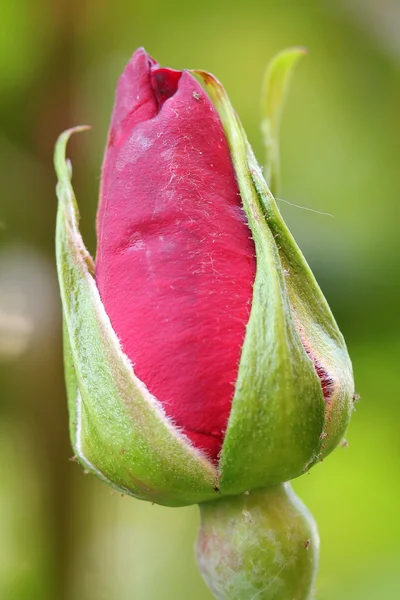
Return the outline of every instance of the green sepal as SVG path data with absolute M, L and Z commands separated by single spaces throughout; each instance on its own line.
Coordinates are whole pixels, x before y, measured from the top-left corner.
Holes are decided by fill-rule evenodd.
M 264 174 L 270 190 L 274 195 L 278 195 L 280 174 L 279 143 L 279 130 L 281 117 L 291 78 L 294 68 L 300 58 L 306 54 L 307 50 L 301 47 L 293 47 L 282 51 L 275 55 L 268 64 L 264 76 L 261 105 L 261 112 L 262 116 L 261 127 L 265 149 L 265 167 Z
M 266 162 L 264 178 L 250 145 L 246 139 L 248 164 L 265 216 L 277 243 L 282 265 L 287 275 L 287 288 L 294 317 L 304 345 L 312 357 L 314 362 L 329 381 L 329 397 L 326 404 L 324 438 L 319 459 L 323 458 L 333 450 L 341 440 L 345 432 L 353 409 L 354 389 L 354 381 L 351 361 L 348 354 L 345 342 L 324 296 L 311 270 L 284 221 L 277 206 L 275 199 L 279 183 L 279 127 L 282 113 L 293 70 L 299 59 L 308 51 L 304 48 L 294 47 L 280 52 L 272 59 L 267 67 L 263 86 L 262 109 L 263 115 L 262 128 L 266 150 Z
M 57 265 L 65 326 L 64 339 L 67 388 L 69 398 L 71 438 L 76 457 L 87 469 L 124 493 L 169 506 L 181 506 L 200 502 L 215 498 L 216 470 L 209 460 L 191 445 L 187 438 L 168 420 L 161 405 L 148 391 L 143 383 L 135 376 L 131 363 L 123 352 L 103 306 L 95 283 L 93 262 L 84 244 L 78 229 L 78 211 L 71 183 L 71 167 L 65 156 L 66 145 L 71 133 L 85 129 L 81 127 L 64 132 L 58 140 L 55 152 L 55 166 L 58 178 L 57 193 L 59 199 L 57 221 L 56 245 Z
M 250 318 L 247 326 L 232 406 L 220 459 L 220 488 L 222 493 L 233 494 L 286 481 L 300 475 L 320 455 L 324 426 L 325 405 L 320 381 L 311 360 L 306 353 L 294 321 L 286 284 L 286 278 L 274 236 L 268 225 L 248 168 L 247 142 L 235 113 L 221 84 L 211 74 L 196 71 L 202 78 L 220 116 L 228 141 L 244 208 L 255 244 L 257 264 Z
M 69 430 L 72 447 L 76 448 L 77 418 L 76 410 L 77 406 L 78 384 L 75 369 L 74 360 L 72 354 L 66 322 L 64 317 L 63 322 L 63 345 L 64 367 L 64 371 L 68 404 L 69 424 Z
M 278 245 L 278 250 L 282 266 L 286 274 L 286 287 L 294 321 L 299 332 L 304 346 L 320 369 L 325 372 L 329 383 L 329 396 L 325 403 L 325 423 L 321 451 L 315 460 L 321 460 L 337 447 L 345 434 L 354 406 L 355 389 L 352 365 L 343 336 L 340 331 L 327 302 L 307 262 L 284 221 L 277 206 L 276 202 L 267 185 L 249 143 L 247 141 L 247 159 L 252 178 L 268 225 Z

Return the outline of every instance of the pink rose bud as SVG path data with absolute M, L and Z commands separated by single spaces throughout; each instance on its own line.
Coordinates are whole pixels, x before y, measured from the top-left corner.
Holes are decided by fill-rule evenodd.
M 205 84 L 205 90 L 191 72 L 161 68 L 142 48 L 136 51 L 119 81 L 102 171 L 97 227 L 98 244 L 95 266 L 79 233 L 77 207 L 70 180 L 71 168 L 64 151 L 72 129 L 61 136 L 56 148 L 59 206 L 57 229 L 57 260 L 65 326 L 65 358 L 72 444 L 80 463 L 122 492 L 167 505 L 192 504 L 282 483 L 300 475 L 328 453 L 341 441 L 352 409 L 353 377 L 346 345 L 327 304 L 305 260 L 284 223 L 222 85 L 211 74 L 196 72 Z M 277 130 L 274 119 L 280 96 L 275 95 L 275 103 L 268 105 L 265 136 Z M 279 73 L 287 72 L 285 64 L 272 74 Z

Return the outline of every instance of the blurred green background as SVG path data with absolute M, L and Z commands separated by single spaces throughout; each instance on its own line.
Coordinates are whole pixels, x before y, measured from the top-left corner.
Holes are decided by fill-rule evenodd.
M 165 509 L 119 495 L 71 462 L 62 366 L 60 305 L 54 267 L 55 178 L 52 165 L 53 144 L 64 128 L 83 123 L 92 124 L 92 131 L 75 137 L 68 149 L 74 165 L 74 183 L 81 209 L 83 234 L 91 251 L 95 250 L 94 226 L 100 167 L 116 81 L 134 49 L 141 44 L 163 64 L 177 68 L 198 67 L 213 71 L 224 83 L 262 161 L 261 137 L 258 129 L 260 84 L 265 62 L 277 51 L 293 44 L 306 45 L 310 52 L 297 69 L 282 127 L 283 200 L 332 214 L 334 218 L 281 203 L 282 211 L 311 264 L 346 336 L 354 365 L 358 393 L 362 396 L 348 433 L 348 447 L 340 447 L 329 459 L 295 482 L 295 488 L 317 519 L 322 540 L 317 600 L 390 600 L 400 597 L 400 485 L 399 318 L 400 282 L 398 233 L 400 106 L 400 3 L 396 0 L 327 0 L 303 2 L 296 0 L 204 0 L 200 2 L 127 0 L 0 0 L 0 581 L 1 600 L 211 600 L 196 569 L 192 549 L 197 527 L 197 508 Z

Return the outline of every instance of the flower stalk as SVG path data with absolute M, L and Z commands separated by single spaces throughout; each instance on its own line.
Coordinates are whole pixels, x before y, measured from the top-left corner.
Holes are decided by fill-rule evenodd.
M 199 568 L 205 581 L 217 600 L 308 600 L 311 596 L 317 570 L 319 541 L 316 525 L 310 513 L 294 493 L 289 484 L 283 484 L 266 489 L 250 491 L 243 494 L 200 505 L 201 524 L 196 544 L 196 554 Z

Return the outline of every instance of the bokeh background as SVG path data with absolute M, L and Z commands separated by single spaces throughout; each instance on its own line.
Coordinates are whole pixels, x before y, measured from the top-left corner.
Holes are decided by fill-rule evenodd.
M 273 53 L 290 45 L 305 45 L 311 53 L 298 66 L 282 127 L 282 200 L 332 214 L 333 218 L 281 203 L 282 211 L 311 264 L 347 338 L 361 397 L 348 432 L 348 444 L 293 484 L 318 521 L 322 545 L 316 600 L 390 600 L 400 597 L 400 495 L 399 309 L 400 291 L 398 202 L 399 198 L 400 80 L 400 3 L 396 0 L 327 0 L 303 2 L 296 0 L 211 0 L 166 2 L 162 0 L 0 0 L 0 599 L 13 600 L 206 600 L 211 598 L 196 569 L 192 549 L 197 527 L 197 508 L 165 509 L 118 495 L 70 461 L 61 349 L 61 318 L 54 263 L 55 181 L 51 158 L 56 137 L 64 128 L 88 122 L 93 131 L 75 137 L 68 149 L 74 165 L 74 185 L 80 205 L 84 238 L 93 253 L 95 249 L 94 226 L 100 167 L 116 81 L 134 49 L 141 44 L 163 64 L 177 68 L 199 67 L 212 71 L 223 81 L 261 160 L 262 150 L 258 121 L 261 78 L 266 61 Z

